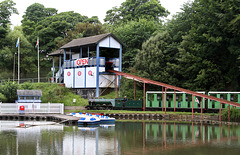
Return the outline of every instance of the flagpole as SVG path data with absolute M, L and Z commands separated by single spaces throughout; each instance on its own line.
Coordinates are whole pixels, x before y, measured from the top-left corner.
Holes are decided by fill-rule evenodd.
M 18 43 L 18 85 L 20 82 L 20 40 Z
M 39 38 L 37 38 L 37 41 L 38 45 L 37 46 L 38 50 L 37 48 L 38 52 L 38 84 L 40 81 L 40 73 L 39 60 Z
M 16 53 L 15 51 L 14 56 L 13 69 L 13 83 L 15 79 L 15 57 Z

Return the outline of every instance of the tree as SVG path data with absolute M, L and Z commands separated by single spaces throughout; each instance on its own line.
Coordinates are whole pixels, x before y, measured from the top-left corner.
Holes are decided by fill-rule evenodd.
M 0 50 L 4 45 L 4 38 L 5 38 L 7 34 L 9 29 L 8 24 L 10 24 L 10 16 L 13 14 L 18 14 L 18 12 L 16 8 L 13 6 L 17 5 L 11 0 L 5 0 L 0 3 Z
M 155 37 L 151 37 L 148 41 L 143 44 L 142 49 L 137 55 L 134 68 L 138 75 L 155 80 L 164 82 L 182 87 L 193 90 L 202 90 L 206 91 L 213 90 L 237 90 L 239 87 L 239 56 L 240 52 L 239 48 L 240 42 L 238 25 L 239 27 L 239 12 L 240 4 L 238 0 L 224 1 L 214 1 L 196 0 L 192 3 L 186 3 L 182 9 L 183 11 L 175 16 L 174 19 L 168 22 L 165 28 L 168 31 L 163 33 L 158 33 Z
M 153 33 L 161 27 L 161 25 L 160 25 L 154 21 L 150 21 L 146 19 L 141 19 L 137 21 L 131 21 L 124 24 L 119 25 L 118 27 L 113 30 L 114 34 L 124 43 L 126 44 L 126 49 L 124 50 L 123 57 L 123 67 L 124 69 L 129 71 L 128 69 L 134 66 L 135 60 L 134 60 L 136 55 L 141 48 L 143 42 L 144 42 L 150 38 Z
M 36 27 L 34 32 L 32 36 L 31 36 L 33 45 L 35 42 L 36 44 L 37 37 L 38 35 L 40 42 L 41 40 L 41 50 L 48 52 L 52 51 L 52 50 L 57 48 L 56 45 L 56 38 L 62 38 L 67 37 L 67 31 L 72 30 L 78 23 L 82 22 L 88 18 L 85 16 L 80 15 L 79 13 L 75 13 L 72 11 L 69 12 L 63 12 L 59 14 L 45 18 L 45 19 L 39 22 L 35 25 Z
M 13 7 L 16 5 L 12 0 L 4 0 L 6 1 L 2 1 L 0 4 L 0 26 L 1 26 L 5 28 L 6 28 L 7 24 L 11 23 L 10 22 L 10 16 L 13 14 L 18 14 L 18 12 L 16 8 Z
M 7 42 L 5 46 L 1 49 L 0 50 L 0 70 L 2 77 L 3 78 L 7 78 L 12 77 L 13 72 L 14 56 L 15 54 L 15 64 L 17 67 L 17 53 L 18 51 L 16 47 L 16 43 L 19 36 L 20 39 L 20 56 L 21 64 L 20 62 L 21 77 L 25 77 L 29 76 L 32 77 L 37 70 L 36 64 L 37 60 L 37 52 L 32 52 L 35 51 L 33 46 L 28 41 L 24 35 L 22 31 L 21 26 L 17 26 L 13 29 L 15 30 L 10 30 L 5 39 L 6 43 Z
M 37 22 L 41 21 L 47 17 L 52 16 L 57 14 L 57 10 L 52 8 L 45 8 L 44 5 L 37 3 L 35 3 L 33 4 L 28 7 L 27 8 L 25 14 L 24 13 L 22 22 L 26 21 L 27 20 L 33 21 L 35 23 L 39 23 Z
M 206 68 L 202 67 L 199 71 L 197 78 L 195 80 L 196 83 L 201 82 L 203 87 L 207 90 L 212 89 L 232 90 L 236 90 L 239 85 L 238 83 L 239 75 L 239 68 L 238 70 L 239 62 L 238 58 L 240 53 L 239 44 L 240 46 L 240 36 L 235 34 L 239 34 L 239 29 L 235 27 L 231 27 L 233 23 L 237 25 L 238 18 L 240 5 L 239 0 L 221 1 L 212 1 L 196 0 L 193 4 L 192 9 L 196 12 L 190 16 L 191 20 L 191 29 L 188 34 L 186 38 L 186 42 L 190 40 L 194 43 L 189 47 L 193 50 L 190 51 L 197 57 L 203 58 L 202 59 L 203 64 L 209 64 Z M 204 77 L 212 77 L 215 76 L 216 80 L 211 80 L 212 82 L 210 85 L 206 80 L 210 79 Z M 214 74 L 216 69 L 220 73 L 221 81 L 218 77 L 220 76 L 218 74 Z M 223 84 L 217 87 L 218 83 Z M 203 74 L 205 76 L 200 76 Z
M 4 102 L 11 103 L 15 103 L 15 101 L 17 98 L 17 91 L 18 85 L 12 82 L 13 81 L 9 81 L 7 82 L 2 85 L 0 85 L 0 100 L 3 100 Z
M 240 4 L 238 0 L 222 1 L 214 1 L 196 0 L 192 3 L 187 3 L 183 8 L 183 12 L 177 15 L 174 20 L 167 24 L 167 28 L 173 39 L 178 45 L 179 51 L 176 55 L 178 61 L 174 65 L 175 71 L 178 75 L 180 82 L 179 83 L 183 87 L 196 90 L 236 90 L 239 86 L 239 58 L 240 51 L 239 45 L 240 41 L 239 34 L 239 13 Z
M 106 31 L 102 24 L 96 24 L 90 23 L 86 22 L 88 23 L 79 23 L 75 26 L 73 30 L 69 30 L 65 33 L 67 34 L 65 38 L 60 37 L 56 39 L 57 45 L 59 48 L 65 44 L 73 40 L 74 39 L 85 37 L 87 37 L 102 34 L 106 33 Z
M 93 16 L 90 18 L 88 18 L 83 21 L 85 23 L 97 24 L 101 24 L 101 22 L 99 20 L 97 16 Z
M 25 14 L 23 16 L 23 20 L 21 21 L 22 23 L 23 31 L 25 35 L 30 35 L 34 32 L 35 24 L 36 24 L 40 21 L 44 20 L 47 17 L 53 16 L 57 14 L 57 10 L 53 8 L 45 8 L 44 5 L 37 3 L 35 3 L 27 7 Z
M 171 64 L 177 63 L 176 62 L 175 55 L 178 51 L 177 46 L 176 47 L 174 43 L 172 43 L 172 39 L 168 32 L 159 32 L 154 36 L 150 37 L 150 39 L 143 43 L 142 48 L 139 52 L 136 57 L 135 64 L 134 68 L 139 76 L 147 78 L 152 80 L 164 82 L 170 84 L 174 84 L 175 86 L 178 81 L 178 79 L 176 79 L 176 76 Z
M 165 17 L 170 13 L 163 7 L 162 7 L 159 1 L 160 0 L 125 0 L 127 1 L 123 2 L 119 8 L 115 7 L 114 7 L 106 12 L 106 18 L 103 20 L 108 23 L 114 25 L 121 23 L 125 23 L 129 21 L 135 20 L 137 21 L 140 19 L 144 18 L 150 20 L 155 20 L 155 21 L 160 23 L 161 21 L 160 17 Z

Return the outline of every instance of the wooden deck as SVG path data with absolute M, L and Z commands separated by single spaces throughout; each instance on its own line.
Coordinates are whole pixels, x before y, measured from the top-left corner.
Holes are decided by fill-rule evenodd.
M 42 120 L 53 121 L 59 123 L 61 123 L 69 125 L 76 125 L 79 118 L 77 117 L 70 116 L 59 114 L 0 114 L 0 120 L 31 120 L 38 120 L 38 121 Z

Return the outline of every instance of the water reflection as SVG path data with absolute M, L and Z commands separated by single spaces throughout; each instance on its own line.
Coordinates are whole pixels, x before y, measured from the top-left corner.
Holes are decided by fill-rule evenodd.
M 94 154 L 171 154 L 178 154 L 182 153 L 186 154 L 192 154 L 193 152 L 201 154 L 224 153 L 239 154 L 240 138 L 240 126 L 217 125 L 191 124 L 170 123 L 164 122 L 156 122 L 152 123 L 148 122 L 118 122 L 114 125 L 105 125 L 98 127 L 88 127 L 66 126 L 49 122 L 32 122 L 0 121 L 0 154 L 81 154 L 85 154 L 89 155 Z

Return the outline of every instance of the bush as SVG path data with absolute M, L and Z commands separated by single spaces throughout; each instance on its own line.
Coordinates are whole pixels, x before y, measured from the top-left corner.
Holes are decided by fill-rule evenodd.
M 230 110 L 230 121 L 238 121 L 239 123 L 240 119 L 240 109 L 232 108 Z M 228 121 L 229 120 L 228 116 L 229 118 L 229 109 L 227 108 L 223 110 L 221 116 L 222 119 Z
M 17 89 L 26 90 L 34 90 L 32 89 L 38 90 L 42 90 L 42 103 L 64 103 L 65 106 L 86 106 L 88 102 L 88 100 L 84 99 L 80 96 L 72 93 L 71 90 L 63 86 L 58 84 L 46 83 L 34 83 L 26 82 L 22 84 L 18 85 L 10 81 L 9 81 L 0 86 L 0 102 L 14 103 L 17 98 Z M 76 102 L 74 103 L 73 104 L 73 99 L 76 99 Z
M 4 103 L 5 101 L 6 103 L 7 99 L 1 92 L 0 95 L 0 102 Z
M 84 99 L 80 96 L 72 93 L 71 90 L 65 87 L 58 84 L 46 83 L 37 83 L 33 84 L 33 89 L 38 89 L 42 90 L 42 102 L 45 103 L 49 103 L 47 102 L 54 103 L 64 103 L 65 106 L 86 106 L 88 102 L 88 100 Z M 73 99 L 76 99 L 76 102 L 74 103 L 73 104 Z
M 9 82 L 3 83 L 3 85 L 0 85 L 0 93 L 3 94 L 6 98 L 5 97 L 5 102 L 10 103 L 15 103 L 15 101 L 17 98 L 17 94 L 16 94 L 18 87 L 19 86 L 15 83 L 11 81 L 7 81 Z

